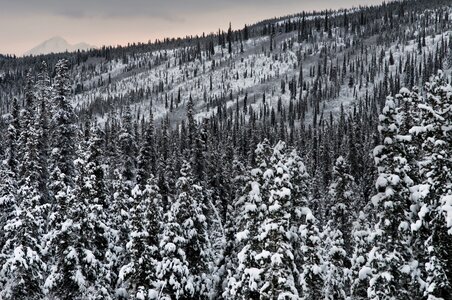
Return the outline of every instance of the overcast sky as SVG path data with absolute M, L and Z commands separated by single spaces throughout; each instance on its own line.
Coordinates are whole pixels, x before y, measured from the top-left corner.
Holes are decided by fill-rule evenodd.
M 129 42 L 144 42 L 164 37 L 174 37 L 212 32 L 221 28 L 226 29 L 230 21 L 234 28 L 241 28 L 245 24 L 249 24 L 267 18 L 300 12 L 304 10 L 319 10 L 327 8 L 338 8 L 381 3 L 383 0 L 0 0 L 0 53 L 7 53 L 20 55 L 43 41 L 55 36 L 61 36 L 71 43 L 85 42 L 95 46 L 125 44 Z

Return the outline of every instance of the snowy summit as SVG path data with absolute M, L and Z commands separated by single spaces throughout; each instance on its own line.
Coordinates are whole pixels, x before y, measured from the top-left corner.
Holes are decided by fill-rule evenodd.
M 56 36 L 41 43 L 23 54 L 27 56 L 30 55 L 37 55 L 55 53 L 59 53 L 68 51 L 69 52 L 73 52 L 79 50 L 88 50 L 94 47 L 86 43 L 81 42 L 73 45 L 68 43 L 63 37 Z

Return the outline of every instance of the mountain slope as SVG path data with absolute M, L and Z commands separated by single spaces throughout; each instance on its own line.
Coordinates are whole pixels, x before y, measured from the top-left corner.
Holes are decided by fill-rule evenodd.
M 129 103 L 136 109 L 137 115 L 148 110 L 151 100 L 156 119 L 167 115 L 174 125 L 185 117 L 186 104 L 190 96 L 194 99 L 197 118 L 214 117 L 222 112 L 235 112 L 238 106 L 249 106 L 243 110 L 246 118 L 251 117 L 250 108 L 262 116 L 265 111 L 277 110 L 276 119 L 285 118 L 295 112 L 295 123 L 303 122 L 309 125 L 329 117 L 330 111 L 335 117 L 342 106 L 347 110 L 352 109 L 361 102 L 374 102 L 382 106 L 386 95 L 397 93 L 400 87 L 420 83 L 432 73 L 429 66 L 417 75 L 415 82 L 411 82 L 410 68 L 414 65 L 429 65 L 429 56 L 435 57 L 437 47 L 442 48 L 450 33 L 448 23 L 450 9 L 441 8 L 443 16 L 441 20 L 433 22 L 436 11 L 424 10 L 414 19 L 409 17 L 411 13 L 400 11 L 390 19 L 385 14 L 393 7 L 384 7 L 380 9 L 340 11 L 307 16 L 292 16 L 268 22 L 262 27 L 228 33 L 224 32 L 217 36 L 202 39 L 192 38 L 192 47 L 182 46 L 142 53 L 124 52 L 123 58 L 98 63 L 96 68 L 89 72 L 83 72 L 84 64 L 75 68 L 78 89 L 74 101 L 77 108 L 102 114 L 110 110 L 120 111 L 122 105 Z M 416 30 L 424 23 L 430 24 L 421 32 Z M 447 69 L 451 66 L 445 60 L 441 68 Z M 423 40 L 419 46 L 419 36 Z

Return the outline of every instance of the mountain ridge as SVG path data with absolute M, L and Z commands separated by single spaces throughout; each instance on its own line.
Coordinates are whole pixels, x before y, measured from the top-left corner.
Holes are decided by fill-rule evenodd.
M 83 42 L 75 43 L 77 44 L 72 44 L 68 43 L 65 39 L 59 36 L 55 36 L 41 43 L 29 50 L 24 53 L 24 56 L 33 55 L 38 55 L 54 53 L 59 53 L 68 51 L 69 52 L 73 52 L 79 50 L 87 50 L 95 47 Z

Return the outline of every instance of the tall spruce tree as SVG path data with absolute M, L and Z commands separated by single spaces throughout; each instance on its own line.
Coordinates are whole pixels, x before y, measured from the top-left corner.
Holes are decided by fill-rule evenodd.
M 49 144 L 50 132 L 50 116 L 52 112 L 51 99 L 51 94 L 52 92 L 50 78 L 48 72 L 46 63 L 42 62 L 37 78 L 36 87 L 36 108 L 39 114 L 35 121 L 35 124 L 38 136 L 38 161 L 40 172 L 40 191 L 44 201 L 49 202 L 50 198 L 48 189 L 49 173 L 50 143 Z
M 255 258 L 263 250 L 258 238 L 259 232 L 259 226 L 263 221 L 265 217 L 262 211 L 264 206 L 267 193 L 267 183 L 263 175 L 267 169 L 269 164 L 268 160 L 271 153 L 271 149 L 268 141 L 264 139 L 264 142 L 258 145 L 256 150 L 256 157 L 257 167 L 250 171 L 250 178 L 243 195 L 238 199 L 239 204 L 238 208 L 243 212 L 239 217 L 237 221 L 238 231 L 236 235 L 237 263 L 235 272 L 229 275 L 228 283 L 229 287 L 229 299 L 259 299 L 260 295 L 260 290 L 264 284 L 262 276 L 263 271 Z
M 170 211 L 166 216 L 169 220 L 170 224 L 166 224 L 161 241 L 161 250 L 162 260 L 159 271 L 159 277 L 162 281 L 164 286 L 168 285 L 168 292 L 174 296 L 179 295 L 183 295 L 184 299 L 207 299 L 212 288 L 211 275 L 210 277 L 212 256 L 207 229 L 207 217 L 204 213 L 206 210 L 202 188 L 194 182 L 190 164 L 188 162 L 184 162 L 180 171 L 181 176 L 177 179 L 176 186 L 177 191 L 175 197 L 170 205 Z M 183 265 L 187 267 L 187 271 L 182 274 L 173 268 L 168 268 L 166 271 L 164 266 L 174 260 L 176 259 Z M 170 282 L 167 281 L 174 276 L 179 277 L 178 284 Z M 168 248 L 168 243 L 175 244 L 176 248 L 172 249 Z M 173 251 L 180 248 L 180 249 L 176 255 Z M 179 237 L 175 236 L 177 233 Z
M 353 216 L 349 209 L 355 203 L 354 194 L 357 189 L 354 183 L 354 178 L 349 174 L 349 167 L 343 157 L 339 157 L 336 161 L 333 171 L 333 182 L 330 186 L 329 195 L 331 197 L 330 212 L 327 217 L 328 221 L 324 230 L 324 240 L 326 273 L 323 292 L 326 299 L 346 299 L 349 294 L 349 287 L 350 273 L 349 268 L 351 264 L 347 254 L 352 252 L 352 240 L 350 231 Z
M 264 219 L 262 223 L 258 225 L 258 238 L 261 244 L 262 250 L 254 258 L 259 266 L 263 269 L 261 274 L 264 284 L 260 289 L 260 299 L 279 299 L 283 298 L 292 299 L 296 299 L 298 295 L 295 282 L 296 278 L 296 271 L 294 259 L 294 251 L 292 241 L 292 237 L 289 233 L 291 229 L 290 219 L 291 215 L 293 202 L 291 201 L 293 184 L 290 169 L 286 165 L 285 142 L 279 142 L 274 148 L 267 169 L 262 175 L 265 181 L 271 182 L 265 188 L 269 189 L 266 195 L 269 198 L 264 199 L 264 206 L 263 211 Z
M 56 64 L 55 69 L 53 107 L 53 114 L 51 122 L 51 154 L 51 182 L 50 187 L 53 199 L 51 210 L 49 232 L 47 236 L 50 257 L 49 268 L 50 272 L 44 285 L 45 290 L 49 297 L 58 297 L 62 299 L 72 299 L 79 296 L 80 288 L 83 284 L 80 280 L 78 265 L 76 249 L 72 242 L 77 234 L 77 224 L 73 219 L 73 214 L 77 206 L 77 199 L 74 193 L 76 172 L 74 163 L 76 156 L 75 142 L 77 137 L 75 124 L 76 118 L 70 99 L 71 93 L 69 73 L 69 62 L 63 59 Z
M 2 264 L 0 274 L 0 281 L 3 285 L 0 295 L 2 299 L 41 299 L 43 295 L 42 284 L 45 274 L 44 256 L 41 242 L 45 227 L 43 213 L 45 208 L 42 204 L 39 188 L 39 169 L 36 165 L 37 159 L 37 145 L 38 137 L 33 123 L 36 117 L 32 75 L 30 71 L 27 75 L 26 106 L 22 115 L 22 130 L 19 139 L 19 146 L 21 153 L 19 164 L 20 178 L 17 183 L 17 191 L 14 198 L 11 197 L 13 182 L 9 176 L 4 176 L 7 185 L 6 192 L 10 195 L 5 195 L 3 201 L 9 201 L 12 206 L 12 212 L 8 207 L 5 211 L 7 218 L 3 228 L 5 232 L 4 241 L 2 245 Z
M 451 294 L 452 263 L 451 254 L 452 237 L 448 232 L 448 227 L 445 217 L 445 212 L 450 205 L 447 200 L 452 191 L 450 148 L 452 144 L 451 133 L 451 108 L 452 99 L 451 86 L 445 82 L 444 74 L 440 71 L 437 76 L 432 77 L 426 85 L 426 103 L 418 105 L 422 113 L 422 124 L 412 128 L 410 132 L 421 137 L 422 142 L 423 158 L 420 164 L 421 179 L 423 186 L 425 196 L 420 198 L 420 209 L 417 220 L 413 227 L 418 234 L 419 240 L 424 242 L 422 249 L 424 249 L 424 261 L 420 263 L 424 266 L 424 274 L 426 285 L 424 292 L 425 297 L 445 299 Z
M 119 280 L 123 282 L 127 286 L 128 294 L 132 297 L 138 298 L 138 293 L 143 293 L 154 299 L 158 299 L 159 289 L 157 274 L 157 266 L 161 257 L 159 251 L 159 237 L 162 226 L 162 213 L 163 209 L 160 193 L 152 174 L 150 175 L 145 184 L 137 184 L 132 191 L 133 206 L 130 210 L 130 234 L 128 242 L 126 246 L 126 264 L 121 269 L 119 273 Z
M 379 174 L 376 184 L 377 194 L 372 198 L 372 202 L 376 209 L 376 222 L 373 243 L 373 247 L 369 253 L 368 264 L 372 271 L 372 276 L 369 282 L 368 298 L 373 299 L 413 299 L 413 293 L 417 287 L 412 280 L 411 262 L 413 257 L 412 251 L 409 213 L 410 205 L 410 192 L 409 187 L 413 185 L 413 182 L 406 172 L 407 161 L 405 147 L 400 141 L 403 137 L 399 133 L 400 123 L 396 105 L 393 98 L 388 97 L 380 118 L 379 132 L 382 136 L 383 144 L 378 146 L 374 150 L 374 157 Z

